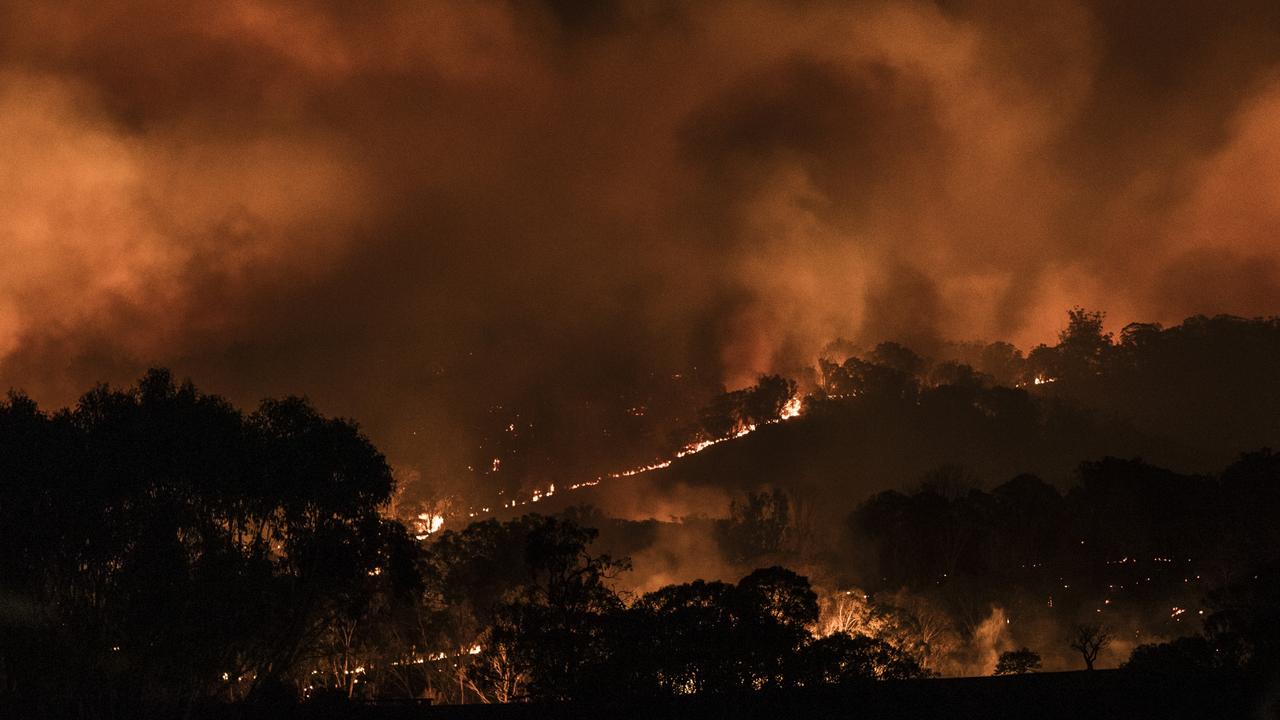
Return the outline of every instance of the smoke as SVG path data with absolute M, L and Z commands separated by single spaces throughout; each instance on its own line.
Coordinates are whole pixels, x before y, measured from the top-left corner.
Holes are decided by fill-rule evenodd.
M 960 654 L 959 662 L 954 665 L 947 674 L 974 676 L 989 675 L 993 673 L 1001 653 L 1015 648 L 1010 631 L 1010 621 L 1001 607 L 993 606 L 989 615 L 976 626 Z
M 1275 3 L 1241 3 L 1226 11 L 1183 1 L 1145 10 L 1106 2 L 744 2 L 476 3 L 270 4 L 244 0 L 191 7 L 140 0 L 116 3 L 0 4 L 0 245 L 10 260 L 0 271 L 0 384 L 25 388 L 46 405 L 65 403 L 96 381 L 128 382 L 149 365 L 163 364 L 243 403 L 286 392 L 308 393 L 325 411 L 359 418 L 381 448 L 434 483 L 460 466 L 480 414 L 538 397 L 563 414 L 578 412 L 657 372 L 709 367 L 731 386 L 806 364 L 833 337 L 903 340 L 922 347 L 941 339 L 1049 340 L 1071 304 L 1105 308 L 1113 319 L 1174 321 L 1191 312 L 1273 313 L 1280 300 L 1278 66 Z
M 699 579 L 733 582 L 750 571 L 740 572 L 725 561 L 718 549 L 718 541 L 714 524 L 710 522 L 658 522 L 652 544 L 631 555 L 632 571 L 622 578 L 626 587 L 637 596 L 674 584 L 689 582 Z

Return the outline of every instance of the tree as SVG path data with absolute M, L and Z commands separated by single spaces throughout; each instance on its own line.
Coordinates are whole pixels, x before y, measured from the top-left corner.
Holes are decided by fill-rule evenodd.
M 1059 363 L 1058 372 L 1061 377 L 1076 381 L 1096 376 L 1100 373 L 1109 354 L 1114 348 L 1112 334 L 1103 332 L 1105 313 L 1100 311 L 1091 311 L 1076 307 L 1068 311 L 1068 327 L 1059 333 L 1059 343 L 1056 349 Z
M 999 657 L 994 671 L 994 675 L 1023 674 L 1039 670 L 1042 665 L 1041 655 L 1027 648 L 1023 647 L 1017 650 L 1003 652 Z
M 380 516 L 395 484 L 384 458 L 352 422 L 322 417 L 302 398 L 268 400 L 248 417 L 217 396 L 202 394 L 189 382 L 178 385 L 166 370 L 152 370 L 130 389 L 98 387 L 83 395 L 75 407 L 48 416 L 19 395 L 0 406 L 0 559 L 6 592 L 25 600 L 22 622 L 0 634 L 0 662 L 11 690 L 53 706 L 63 701 L 125 715 L 178 715 L 209 698 L 237 699 L 275 687 L 310 685 L 316 666 L 327 666 L 330 652 L 350 653 L 364 642 L 371 603 L 413 581 L 412 548 L 403 527 Z
M 820 685 L 836 685 L 863 680 L 907 679 L 928 677 L 930 673 L 922 668 L 913 657 L 881 639 L 861 634 L 850 634 L 841 632 L 814 640 L 807 645 L 802 653 L 802 662 L 805 668 L 804 685 L 808 687 Z
M 604 618 L 621 610 L 621 602 L 606 583 L 628 566 L 626 562 L 587 552 L 598 531 L 561 519 L 529 515 L 503 523 L 493 520 L 475 523 L 460 531 L 444 531 L 427 549 L 427 604 L 435 609 L 435 620 L 426 626 L 439 629 L 440 635 L 424 640 L 449 649 L 456 657 L 457 673 L 453 681 L 484 701 L 506 702 L 525 698 L 562 699 L 582 694 L 594 667 L 602 665 L 608 652 Z
M 1011 344 L 1006 342 L 994 342 L 984 347 L 979 360 L 978 370 L 993 378 L 994 382 L 1007 387 L 1011 387 L 1021 380 L 1024 370 L 1025 359 L 1021 351 Z
M 1208 603 L 1211 611 L 1205 621 L 1205 634 L 1215 649 L 1225 661 L 1261 676 L 1274 675 L 1280 667 L 1280 561 L 1273 560 L 1256 569 L 1256 573 L 1238 578 L 1209 594 Z
M 797 385 L 794 381 L 778 375 L 764 375 L 759 378 L 756 384 L 745 392 L 739 413 L 741 422 L 744 426 L 758 425 L 778 420 L 781 416 L 785 406 L 796 396 Z
M 739 390 L 721 394 L 715 398 L 706 406 L 699 410 L 699 431 L 705 437 L 713 440 L 729 437 L 743 428 L 741 409 L 746 395 L 745 391 Z
M 746 429 L 778 420 L 787 404 L 796 396 L 797 386 L 794 381 L 778 375 L 763 375 L 758 378 L 757 384 L 747 388 L 720 394 L 699 411 L 699 428 L 704 437 L 712 439 L 724 438 Z
M 993 379 L 990 375 L 977 371 L 970 365 L 953 361 L 944 361 L 934 366 L 929 375 L 930 384 L 934 386 L 952 386 L 970 391 L 977 390 L 989 386 L 993 383 Z
M 735 584 L 700 581 L 668 586 L 642 596 L 628 611 L 630 645 L 620 646 L 614 662 L 622 667 L 626 679 L 618 685 L 640 694 L 675 695 L 705 693 L 726 693 L 793 686 L 802 683 L 807 671 L 802 651 L 811 640 L 810 628 L 818 619 L 817 599 L 807 578 L 777 566 L 756 570 Z
M 874 637 L 886 636 L 893 622 L 893 618 L 890 612 L 872 601 L 871 596 L 858 588 L 836 592 L 823 599 L 821 616 L 823 621 L 818 634 L 823 636 L 841 633 L 849 635 L 866 635 Z
M 869 359 L 876 364 L 898 371 L 909 377 L 919 377 L 924 371 L 927 365 L 926 361 L 908 347 L 895 342 L 882 342 L 875 347 L 870 354 Z
M 644 642 L 633 650 L 633 662 L 644 664 L 637 672 L 644 691 L 667 695 L 726 692 L 740 689 L 742 685 L 741 669 L 744 640 L 733 612 L 735 587 L 726 583 L 697 580 L 689 583 L 667 586 L 640 597 L 630 611 L 638 617 L 637 624 L 644 628 Z
M 743 635 L 744 663 L 751 687 L 784 687 L 795 683 L 797 652 L 810 638 L 810 628 L 816 625 L 819 615 L 817 596 L 811 589 L 808 579 L 782 567 L 774 566 L 756 570 L 740 580 L 735 589 L 734 598 L 740 631 Z
M 828 396 L 839 397 L 864 396 L 881 399 L 914 399 L 919 392 L 919 382 L 914 375 L 897 368 L 856 358 L 850 358 L 840 365 L 824 360 L 819 363 L 823 390 Z
M 1057 348 L 1041 344 L 1032 349 L 1028 354 L 1023 365 L 1022 384 L 1037 384 L 1056 382 L 1063 374 L 1063 363 L 1061 359 L 1061 354 Z
M 1202 634 L 1180 638 L 1166 643 L 1138 645 L 1132 652 L 1128 660 L 1121 668 L 1127 671 L 1155 675 L 1172 675 L 1203 676 L 1207 674 L 1222 671 L 1225 659 Z
M 1101 650 L 1110 645 L 1113 640 L 1112 632 L 1100 623 L 1075 625 L 1070 647 L 1080 652 L 1088 670 L 1093 670 L 1095 662 Z
M 889 597 L 884 604 L 894 619 L 886 639 L 893 645 L 908 653 L 927 669 L 935 665 L 937 659 L 945 656 L 956 646 L 958 639 L 952 618 L 948 612 L 922 595 L 912 594 L 902 590 Z
M 762 557 L 780 552 L 786 542 L 791 521 L 789 498 L 780 490 L 776 489 L 770 492 L 749 493 L 744 500 L 732 500 L 730 506 L 730 518 L 722 527 L 720 541 L 726 555 L 733 562 L 751 562 Z

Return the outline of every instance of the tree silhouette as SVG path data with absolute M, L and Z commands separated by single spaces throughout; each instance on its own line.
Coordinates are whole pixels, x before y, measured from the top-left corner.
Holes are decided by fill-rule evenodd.
M 1058 350 L 1060 356 L 1062 372 L 1077 377 L 1099 370 L 1107 358 L 1107 354 L 1113 347 L 1111 334 L 1103 331 L 1105 313 L 1100 311 L 1090 311 L 1080 307 L 1076 307 L 1068 312 L 1068 327 L 1060 332 Z
M 1113 640 L 1113 635 L 1103 624 L 1082 624 L 1074 627 L 1070 647 L 1080 653 L 1086 665 L 1086 669 L 1093 670 L 1095 662 L 1101 650 L 1110 645 Z
M 745 499 L 730 501 L 730 517 L 721 529 L 721 545 L 727 557 L 734 562 L 752 562 L 762 557 L 780 552 L 786 543 L 791 522 L 790 502 L 786 494 L 776 489 L 770 492 L 748 493 Z
M 900 650 L 884 640 L 861 634 L 852 635 L 840 632 L 815 640 L 808 645 L 803 652 L 803 661 L 806 665 L 805 685 L 810 687 L 824 685 L 835 685 L 868 680 L 897 680 L 929 677 L 930 673 L 922 668 L 912 656 Z
M 1042 662 L 1039 654 L 1025 647 L 1024 647 L 1017 650 L 1003 652 L 999 657 L 993 675 L 1023 674 L 1036 671 L 1041 668 Z
M 457 659 L 456 681 L 477 697 L 504 702 L 529 697 L 560 699 L 581 694 L 606 653 L 605 617 L 621 609 L 621 603 L 605 583 L 626 566 L 626 562 L 589 554 L 587 549 L 598 532 L 561 519 L 530 515 L 503 523 L 493 520 L 473 524 L 460 531 L 445 531 L 426 552 L 427 602 L 436 609 L 430 624 L 440 635 L 422 639 L 451 649 Z
M 0 640 L 0 663 L 15 694 L 39 699 L 47 707 L 67 702 L 104 708 L 104 714 L 179 714 L 208 698 L 238 699 L 309 676 L 312 659 L 340 618 L 359 624 L 376 594 L 413 581 L 412 563 L 402 557 L 415 551 L 398 524 L 383 520 L 378 512 L 394 485 L 383 457 L 351 423 L 322 417 L 300 398 L 268 401 L 247 417 L 219 397 L 201 394 L 190 382 L 178 386 L 167 371 L 153 369 L 132 388 L 118 390 L 101 385 L 83 396 L 75 407 L 47 416 L 25 397 L 13 396 L 0 407 L 0 561 L 7 591 L 19 600 L 26 617 Z
M 799 685 L 816 672 L 812 664 L 828 655 L 805 656 L 804 651 L 811 641 L 809 629 L 818 619 L 817 599 L 807 579 L 779 566 L 754 571 L 735 584 L 702 581 L 668 586 L 640 597 L 629 611 L 633 638 L 639 642 L 624 649 L 627 671 L 639 694 L 677 695 L 703 693 L 728 693 Z
M 882 342 L 873 349 L 869 356 L 869 360 L 878 365 L 892 369 L 908 377 L 917 378 L 922 375 L 927 365 L 926 361 L 908 347 L 895 342 Z

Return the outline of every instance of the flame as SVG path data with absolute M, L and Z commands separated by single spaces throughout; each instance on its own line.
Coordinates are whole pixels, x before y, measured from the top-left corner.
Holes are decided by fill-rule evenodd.
M 803 400 L 798 394 L 788 400 L 781 408 L 778 417 L 759 424 L 749 424 L 740 427 L 730 435 L 720 438 L 699 440 L 686 445 L 676 452 L 672 458 L 658 461 L 644 465 L 603 475 L 591 480 L 587 480 L 564 486 L 565 491 L 572 491 L 599 485 L 603 480 L 631 477 L 670 467 L 675 460 L 696 454 L 712 446 L 740 438 L 755 431 L 761 426 L 777 424 L 799 417 L 803 411 Z M 498 506 L 504 508 L 514 508 L 538 502 L 555 494 L 556 486 L 553 482 L 545 489 L 535 488 L 527 500 L 512 499 Z M 490 513 L 490 507 L 482 507 L 468 512 L 466 517 L 471 518 Z M 496 472 L 500 464 L 500 458 L 494 458 L 492 462 L 492 470 Z M 443 517 L 440 522 L 425 534 L 430 534 L 443 525 Z M 417 539 L 425 539 L 424 534 Z M 419 518 L 426 521 L 425 515 Z
M 802 400 L 798 394 L 789 399 L 782 409 L 780 414 L 779 421 L 785 421 L 799 416 L 802 411 Z
M 440 514 L 428 513 L 421 513 L 417 517 L 416 529 L 420 531 L 414 536 L 419 540 L 423 540 L 429 535 L 439 531 L 443 528 L 445 520 L 444 516 Z

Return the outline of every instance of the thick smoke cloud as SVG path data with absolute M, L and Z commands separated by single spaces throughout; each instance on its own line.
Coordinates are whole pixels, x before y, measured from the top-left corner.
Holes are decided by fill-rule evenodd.
M 159 363 L 242 402 L 286 392 L 309 393 L 325 411 L 358 417 L 394 459 L 440 475 L 469 436 L 469 415 L 534 393 L 571 397 L 574 408 L 647 374 L 700 366 L 739 386 L 761 371 L 795 369 L 837 335 L 865 341 L 1008 338 L 1024 344 L 1050 339 L 1071 304 L 1107 308 L 1114 320 L 1177 320 L 1189 313 L 1273 314 L 1280 303 L 1280 33 L 1275 3 L 1238 3 L 1234 11 L 1195 3 L 1035 3 L 617 2 L 608 4 L 457 2 L 359 4 L 230 2 L 186 6 L 140 1 L 0 5 L 0 376 L 0 384 L 25 388 L 45 404 L 65 403 L 94 381 L 126 382 Z

